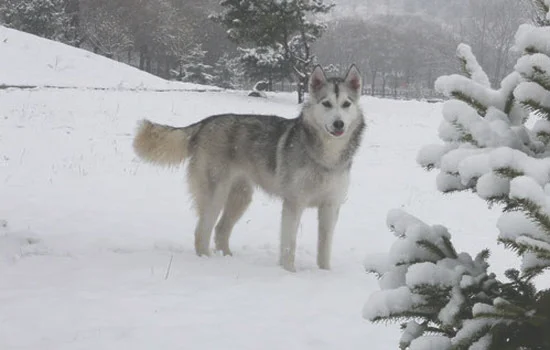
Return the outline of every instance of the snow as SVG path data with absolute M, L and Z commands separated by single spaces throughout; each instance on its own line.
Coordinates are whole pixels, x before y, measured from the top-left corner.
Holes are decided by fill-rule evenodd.
M 525 253 L 521 263 L 521 269 L 524 270 L 529 270 L 533 268 L 541 267 L 550 266 L 550 260 L 548 259 L 542 258 L 538 256 L 538 255 L 534 253 L 528 252 L 529 253 Z
M 387 317 L 391 315 L 405 312 L 409 312 L 412 308 L 425 302 L 422 297 L 411 292 L 409 288 L 404 286 L 395 289 L 375 292 L 371 294 L 363 309 L 363 317 L 369 320 L 374 320 L 378 317 Z
M 494 320 L 482 318 L 483 319 L 470 319 L 465 321 L 462 328 L 458 331 L 453 341 L 454 344 L 463 342 L 473 338 L 477 334 L 483 333 L 483 330 L 488 328 L 492 326 L 495 322 Z M 479 303 L 475 305 L 480 305 Z
M 446 350 L 451 348 L 451 344 L 450 339 L 446 337 L 433 335 L 434 336 L 425 336 L 415 339 L 411 344 L 409 350 Z
M 166 89 L 197 90 L 217 90 L 217 88 L 203 85 L 168 81 L 126 65 L 92 53 L 83 49 L 79 49 L 4 27 L 0 25 L 0 80 L 0 86 L 37 86 L 78 87 L 92 89 L 153 89 L 162 90 Z
M 469 350 L 485 350 L 490 349 L 492 338 L 492 336 L 493 335 L 489 334 L 482 337 L 477 341 L 470 346 Z
M 488 77 L 479 64 L 477 60 L 473 54 L 470 46 L 462 43 L 457 46 L 457 56 L 464 60 L 466 66 L 466 70 L 470 73 L 472 80 L 486 87 L 490 87 L 490 82 Z
M 497 92 L 486 87 L 464 76 L 454 74 L 456 75 L 444 76 L 440 77 L 436 80 L 435 85 L 436 90 L 445 95 L 452 95 L 453 92 L 457 91 L 466 92 L 470 96 L 475 96 L 475 98 L 485 105 L 491 105 L 495 106 L 497 105 L 503 107 L 505 102 Z
M 522 245 L 529 246 L 534 248 L 534 250 L 541 250 L 550 251 L 550 244 L 539 240 L 533 239 L 525 236 L 521 236 L 516 239 L 517 243 Z
M 518 29 L 515 36 L 515 48 L 520 51 L 524 51 L 529 49 L 533 49 L 537 52 L 546 54 L 550 54 L 550 28 L 546 27 L 537 27 L 533 25 L 529 24 L 521 24 Z
M 438 317 L 444 325 L 453 326 L 457 324 L 457 319 L 460 319 L 460 314 L 462 310 L 462 307 L 465 301 L 465 298 L 461 290 L 462 284 L 454 285 L 453 287 L 450 301 L 441 310 L 438 315 Z
M 524 76 L 531 77 L 537 74 L 547 74 L 547 72 L 550 72 L 550 57 L 544 54 L 538 53 L 530 55 L 526 55 L 519 58 L 514 68 L 519 73 Z M 540 73 L 536 73 L 535 67 L 539 72 Z
M 550 94 L 542 87 L 536 83 L 532 82 L 522 82 L 514 91 L 514 95 L 518 101 L 527 101 L 532 100 L 536 102 L 542 106 L 546 108 L 550 108 Z
M 406 277 L 406 284 L 411 288 L 418 286 L 430 284 L 431 285 L 439 285 L 443 287 L 452 286 L 458 283 L 458 277 L 448 269 L 430 262 L 425 262 L 412 265 L 407 272 Z
M 531 201 L 537 205 L 541 207 L 541 210 L 547 210 L 547 201 L 546 196 L 541 186 L 530 177 L 526 176 L 520 176 L 513 179 L 510 184 L 510 197 L 512 198 L 523 199 Z
M 400 348 L 405 348 L 409 346 L 412 341 L 422 335 L 426 327 L 422 325 L 421 325 L 415 321 L 410 321 L 408 322 L 407 322 L 401 338 L 400 341 Z
M 537 134 L 543 133 L 548 134 L 550 134 L 550 121 L 540 119 L 535 122 L 532 128 L 533 132 Z
M 476 185 L 476 191 L 479 196 L 484 199 L 489 199 L 507 195 L 510 189 L 510 181 L 506 178 L 499 176 L 492 172 L 481 175 L 478 179 Z
M 500 232 L 499 237 L 506 240 L 516 240 L 519 235 L 525 235 L 539 239 L 544 239 L 545 234 L 537 224 L 526 217 L 524 213 L 520 212 L 506 212 L 498 219 L 497 226 Z
M 372 324 L 362 318 L 361 311 L 366 300 L 379 286 L 376 279 L 366 274 L 361 263 L 368 254 L 388 251 L 395 238 L 387 230 L 385 219 L 388 210 L 399 207 L 429 222 L 443 223 L 451 229 L 455 246 L 462 251 L 478 251 L 480 246 L 492 248 L 491 268 L 501 274 L 514 256 L 497 245 L 495 223 L 501 211 L 488 209 L 474 194 L 458 193 L 452 200 L 435 189 L 435 174 L 424 171 L 415 161 L 418 150 L 424 144 L 438 141 L 436 130 L 441 118 L 441 104 L 387 100 L 365 97 L 361 101 L 369 123 L 365 139 L 353 167 L 348 198 L 341 211 L 334 240 L 333 270 L 320 272 L 315 265 L 317 220 L 314 211 L 306 211 L 298 234 L 297 273 L 291 275 L 277 266 L 280 203 L 260 193 L 235 229 L 231 242 L 234 257 L 197 258 L 194 253 L 192 232 L 197 221 L 191 208 L 183 169 L 159 169 L 138 162 L 130 146 L 137 121 L 147 117 L 158 122 L 184 126 L 217 112 L 272 113 L 294 118 L 298 111 L 294 94 L 269 94 L 267 99 L 249 98 L 245 92 L 195 91 L 196 85 L 166 82 L 136 69 L 72 48 L 0 27 L 0 84 L 40 86 L 34 89 L 0 89 L 0 222 L 0 349 L 238 349 L 394 349 L 400 336 L 398 328 Z M 389 286 L 405 279 L 404 272 L 383 281 Z M 437 227 L 427 225 L 435 236 L 443 234 Z M 412 219 L 396 212 L 398 221 Z M 74 87 L 59 90 L 45 86 Z M 404 225 L 394 224 L 398 233 Z M 211 90 L 201 85 L 197 90 Z

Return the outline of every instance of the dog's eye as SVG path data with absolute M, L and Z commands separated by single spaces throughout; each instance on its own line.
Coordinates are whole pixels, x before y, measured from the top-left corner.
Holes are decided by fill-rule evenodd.
M 349 108 L 351 106 L 351 102 L 347 101 L 346 101 L 342 104 L 342 108 Z
M 327 108 L 331 108 L 332 106 L 331 102 L 327 101 L 322 102 L 322 105 Z

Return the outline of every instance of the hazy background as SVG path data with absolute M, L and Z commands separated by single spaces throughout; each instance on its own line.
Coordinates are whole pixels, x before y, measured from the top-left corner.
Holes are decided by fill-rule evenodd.
M 526 0 L 334 0 L 336 6 L 327 14 L 315 17 L 314 21 L 323 21 L 327 31 L 311 45 L 312 64 L 298 69 L 306 73 L 314 63 L 322 63 L 329 71 L 340 72 L 355 62 L 364 74 L 366 94 L 398 98 L 432 97 L 437 95 L 433 90 L 434 80 L 441 75 L 456 72 L 460 68 L 454 56 L 457 43 L 464 42 L 470 45 L 495 86 L 509 73 L 518 54 L 513 48 L 514 35 L 519 24 L 530 21 L 532 17 Z M 25 27 L 25 18 L 16 21 L 8 14 L 18 7 L 18 16 L 32 16 L 32 11 L 21 10 L 21 4 L 26 3 L 29 8 L 39 0 L 0 0 L 0 21 L 11 27 L 69 43 L 132 65 L 164 78 L 220 86 L 227 88 L 250 89 L 257 81 L 268 80 L 270 89 L 293 91 L 300 79 L 288 74 L 252 70 L 242 65 L 242 53 L 237 46 L 251 47 L 247 44 L 236 44 L 228 39 L 226 28 L 209 19 L 209 15 L 223 11 L 218 0 L 47 0 L 52 3 L 60 2 L 69 16 L 65 21 L 65 30 L 60 34 L 58 29 L 52 27 L 58 19 L 50 19 L 38 29 Z M 253 59 L 269 61 L 268 53 Z

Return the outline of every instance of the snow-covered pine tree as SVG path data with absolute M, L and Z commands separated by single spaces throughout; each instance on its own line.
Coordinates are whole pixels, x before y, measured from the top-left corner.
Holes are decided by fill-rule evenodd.
M 235 89 L 239 88 L 242 84 L 241 82 L 243 79 L 244 74 L 243 70 L 242 65 L 238 57 L 231 58 L 226 52 L 218 59 L 214 66 L 213 71 L 213 84 L 219 87 L 227 89 Z
M 223 25 L 227 30 L 228 38 L 245 49 L 268 52 L 281 52 L 283 60 L 279 65 L 277 74 L 283 74 L 283 77 L 295 81 L 298 87 L 298 103 L 302 102 L 303 98 L 305 85 L 314 56 L 310 44 L 322 35 L 325 28 L 324 24 L 315 19 L 316 15 L 328 13 L 334 5 L 327 3 L 323 0 L 306 1 L 302 0 L 279 0 L 275 1 L 255 0 L 223 0 L 219 3 L 223 7 L 223 12 L 210 16 L 213 20 Z M 250 52 L 242 51 L 250 58 Z M 254 62 L 249 60 L 248 67 Z
M 526 52 L 516 63 L 514 72 L 507 76 L 496 90 L 491 88 L 489 80 L 467 45 L 461 44 L 457 50 L 465 75 L 443 76 L 436 83 L 436 88 L 450 98 L 443 106 L 443 119 L 438 133 L 445 144 L 427 146 L 418 153 L 418 163 L 428 169 L 439 169 L 437 188 L 444 192 L 471 190 L 490 204 L 502 206 L 503 213 L 496 224 L 500 232 L 498 241 L 517 253 L 523 259 L 520 269 L 511 268 L 504 273 L 508 281 L 501 281 L 487 271 L 488 251 L 483 251 L 472 259 L 467 253 L 457 254 L 452 246 L 447 230 L 440 226 L 429 226 L 401 212 L 391 212 L 388 218 L 389 227 L 401 238 L 392 246 L 389 256 L 381 260 L 367 259 L 367 270 L 379 275 L 382 290 L 372 295 L 364 308 L 364 316 L 373 321 L 404 321 L 401 348 L 416 350 L 439 349 L 512 350 L 550 349 L 550 289 L 537 289 L 533 279 L 550 268 L 550 44 L 550 27 L 537 27 L 525 24 L 516 33 L 516 47 Z M 548 14 L 550 0 L 534 0 L 544 7 Z
M 267 90 L 272 92 L 274 81 L 283 80 L 288 76 L 287 68 L 285 64 L 284 52 L 281 46 L 274 48 L 267 46 L 261 46 L 263 47 L 251 48 L 239 48 L 240 54 L 241 52 L 240 60 L 244 68 L 244 73 L 247 78 L 253 81 L 266 81 L 268 86 Z
M 183 74 L 182 81 L 206 85 L 212 85 L 214 81 L 214 76 L 212 75 L 213 67 L 204 63 L 203 64 L 206 51 L 202 50 L 201 45 L 196 45 L 185 58 L 185 62 L 182 66 L 183 70 Z
M 73 44 L 72 40 L 75 40 L 73 15 L 67 11 L 68 5 L 72 3 L 68 0 L 5 0 L 0 3 L 0 18 L 3 23 L 12 28 L 33 34 L 50 39 Z

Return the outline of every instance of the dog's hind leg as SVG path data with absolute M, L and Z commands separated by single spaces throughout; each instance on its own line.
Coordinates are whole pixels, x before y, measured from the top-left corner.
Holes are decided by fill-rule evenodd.
M 229 247 L 229 239 L 234 226 L 244 213 L 252 200 L 253 188 L 249 181 L 245 179 L 239 179 L 233 183 L 224 208 L 222 216 L 215 229 L 215 240 L 216 250 L 221 251 L 225 255 L 233 255 Z
M 330 261 L 332 241 L 334 230 L 339 214 L 339 205 L 329 204 L 323 204 L 318 209 L 318 241 L 317 264 L 320 269 L 330 269 Z
M 201 163 L 201 159 L 192 159 L 188 171 L 188 178 L 191 192 L 194 198 L 195 204 L 199 217 L 195 230 L 195 251 L 198 256 L 206 255 L 210 256 L 210 242 L 213 228 L 227 200 L 231 183 L 229 179 L 225 178 L 214 169 L 210 169 L 206 164 Z
M 213 228 L 227 199 L 228 187 L 226 184 L 219 184 L 215 189 L 212 196 L 211 196 L 202 204 L 202 208 L 199 209 L 199 219 L 195 231 L 195 249 L 198 256 L 204 255 L 209 256 L 210 254 L 210 242 Z
M 280 259 L 280 264 L 286 271 L 295 272 L 295 260 L 296 242 L 297 232 L 304 207 L 294 201 L 284 200 L 283 205 L 281 225 Z

